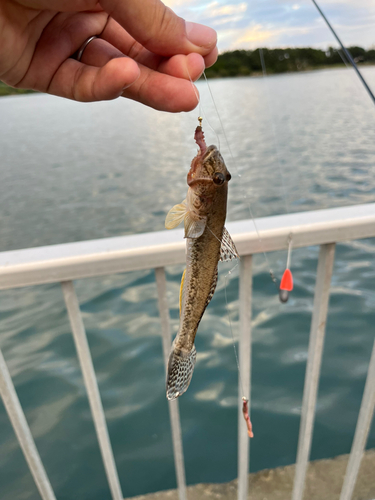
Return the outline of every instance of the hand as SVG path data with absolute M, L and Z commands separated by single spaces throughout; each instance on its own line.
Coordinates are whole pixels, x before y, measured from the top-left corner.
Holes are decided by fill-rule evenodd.
M 32 89 L 79 101 L 92 101 L 113 99 L 122 96 L 135 100 L 159 110 L 174 112 L 189 111 L 197 106 L 197 98 L 189 77 L 194 81 L 199 77 L 205 68 L 213 64 L 217 59 L 216 31 L 202 25 L 186 22 L 175 14 L 159 0 L 92 0 L 0 0 L 0 80 L 14 87 Z M 89 43 L 83 53 L 80 63 L 72 57 L 89 37 L 95 35 L 99 37 Z

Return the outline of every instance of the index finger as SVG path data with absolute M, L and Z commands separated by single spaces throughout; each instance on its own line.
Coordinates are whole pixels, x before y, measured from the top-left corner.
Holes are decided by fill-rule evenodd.
M 204 56 L 210 53 L 216 45 L 217 37 L 215 30 L 201 24 L 186 22 L 167 7 L 159 0 L 102 0 L 101 4 L 104 10 L 108 13 L 137 41 L 153 53 L 168 57 L 178 54 L 188 54 L 194 52 Z

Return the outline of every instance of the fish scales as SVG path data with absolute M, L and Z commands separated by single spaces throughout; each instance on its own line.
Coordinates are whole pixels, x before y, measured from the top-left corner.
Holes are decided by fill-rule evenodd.
M 220 255 L 221 239 L 225 222 L 226 210 L 215 210 L 214 214 L 208 216 L 207 221 L 207 226 L 201 237 L 187 240 L 187 262 L 185 280 L 185 290 L 184 294 L 185 298 L 181 314 L 181 326 L 179 335 L 176 343 L 176 347 L 184 347 L 190 350 L 195 339 L 196 332 L 207 305 L 206 300 L 210 293 L 213 280 L 216 273 Z M 224 206 L 226 209 L 226 198 L 227 190 L 225 190 L 221 200 L 215 200 L 214 207 Z
M 218 261 L 238 256 L 236 249 L 224 226 L 226 215 L 228 184 L 231 176 L 226 167 L 223 159 L 216 146 L 206 146 L 203 132 L 200 126 L 195 131 L 195 139 L 200 149 L 197 155 L 193 160 L 187 178 L 187 182 L 189 187 L 186 200 L 170 209 L 166 219 L 166 226 L 168 230 L 184 222 L 187 241 L 186 268 L 182 279 L 180 295 L 180 327 L 172 346 L 168 365 L 167 382 L 167 398 L 171 400 L 176 399 L 187 390 L 192 376 L 196 358 L 194 342 L 198 327 L 205 310 L 213 295 L 217 284 Z

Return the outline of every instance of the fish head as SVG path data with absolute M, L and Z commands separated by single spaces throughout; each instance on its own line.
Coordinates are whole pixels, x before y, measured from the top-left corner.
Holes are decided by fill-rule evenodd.
M 187 182 L 189 186 L 187 200 L 189 209 L 194 211 L 197 216 L 204 217 L 208 215 L 217 200 L 221 197 L 226 201 L 227 191 L 227 186 L 231 176 L 219 151 L 216 146 L 212 145 L 201 150 L 193 160 L 187 178 Z
M 227 184 L 231 178 L 231 175 L 227 169 L 224 160 L 216 146 L 212 145 L 208 147 L 201 147 L 200 151 L 197 156 L 193 159 L 190 170 L 187 177 L 187 183 L 192 190 L 199 194 L 214 195 L 216 191 L 227 187 Z

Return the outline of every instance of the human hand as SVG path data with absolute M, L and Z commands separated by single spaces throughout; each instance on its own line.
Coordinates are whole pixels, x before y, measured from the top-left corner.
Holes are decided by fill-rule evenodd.
M 159 110 L 174 112 L 189 111 L 197 106 L 197 97 L 189 77 L 195 82 L 205 68 L 213 64 L 217 59 L 216 32 L 210 28 L 194 23 L 187 23 L 159 0 L 90 0 L 0 0 L 0 80 L 14 87 L 32 89 L 79 101 L 92 101 L 113 99 L 120 96 L 135 100 Z M 99 37 L 88 43 L 80 62 L 72 58 L 86 40 L 94 34 Z

